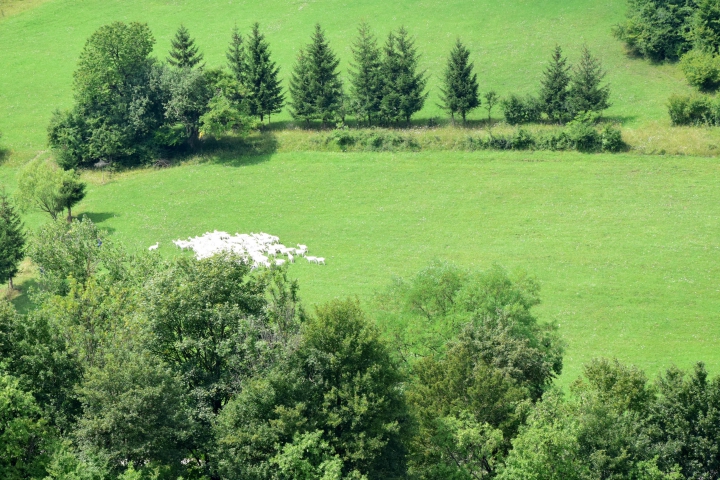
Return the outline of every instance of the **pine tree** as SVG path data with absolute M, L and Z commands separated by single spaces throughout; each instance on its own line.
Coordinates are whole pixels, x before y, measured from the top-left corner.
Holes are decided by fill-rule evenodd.
M 568 88 L 570 81 L 570 77 L 569 72 L 571 67 L 567 65 L 567 59 L 562 56 L 562 50 L 560 46 L 556 46 L 552 56 L 551 65 L 545 70 L 540 95 L 540 101 L 543 110 L 548 116 L 550 120 L 561 122 L 567 120 L 569 116 L 568 93 Z
M 270 57 L 269 45 L 264 36 L 259 30 L 259 23 L 255 22 L 248 40 L 246 55 L 246 73 L 244 83 L 249 95 L 249 102 L 250 114 L 259 117 L 262 123 L 265 116 L 281 112 L 284 101 L 284 96 L 278 77 L 280 69 Z
M 460 114 L 465 124 L 467 113 L 476 108 L 480 105 L 480 100 L 478 94 L 478 88 L 477 75 L 473 73 L 474 64 L 468 62 L 470 52 L 458 39 L 450 54 L 444 76 L 444 88 L 441 88 L 441 100 L 446 110 L 450 112 L 453 122 L 455 113 Z
M 371 124 L 373 119 L 380 111 L 384 85 L 382 73 L 382 64 L 381 53 L 376 40 L 367 23 L 362 23 L 358 30 L 358 36 L 351 47 L 355 63 L 351 65 L 350 75 L 351 79 L 351 99 L 356 115 L 360 118 L 365 118 L 368 124 Z
M 10 290 L 14 288 L 12 280 L 19 270 L 19 265 L 24 257 L 25 239 L 22 223 L 18 214 L 4 191 L 0 191 L 0 282 L 8 281 Z
M 235 26 L 232 33 L 230 45 L 226 53 L 226 57 L 228 62 L 228 66 L 235 78 L 241 85 L 245 83 L 245 77 L 247 69 L 245 47 L 242 36 L 236 26 Z
M 170 65 L 180 68 L 194 68 L 203 60 L 203 54 L 198 53 L 198 48 L 195 44 L 195 40 L 190 37 L 189 32 L 185 26 L 181 24 L 174 38 L 171 42 L 172 47 L 169 53 L 170 56 L 167 60 Z M 204 64 L 199 67 L 202 68 Z
M 581 55 L 581 59 L 573 71 L 570 86 L 568 103 L 573 114 L 590 111 L 599 112 L 610 107 L 608 100 L 610 94 L 609 85 L 600 86 L 606 74 L 603 70 L 599 59 L 593 57 L 587 46 L 584 44 Z
M 424 90 L 427 83 L 425 72 L 418 72 L 418 55 L 413 41 L 403 26 L 396 34 L 390 33 L 385 46 L 385 55 L 383 63 L 383 75 L 386 80 L 381 110 L 385 118 L 390 121 L 396 121 L 404 120 L 409 124 L 413 114 L 421 110 L 428 95 Z
M 306 48 L 306 52 L 300 54 L 292 77 L 290 89 L 292 98 L 293 116 L 304 119 L 308 122 L 312 119 L 321 119 L 323 126 L 335 117 L 342 104 L 343 92 L 342 85 L 337 68 L 339 64 L 339 60 L 331 49 L 319 24 L 317 23 L 312 41 Z
M 290 79 L 289 90 L 291 97 L 290 105 L 293 118 L 304 120 L 308 125 L 311 119 L 316 118 L 315 106 L 311 88 L 311 84 L 310 59 L 302 48 L 299 53 Z

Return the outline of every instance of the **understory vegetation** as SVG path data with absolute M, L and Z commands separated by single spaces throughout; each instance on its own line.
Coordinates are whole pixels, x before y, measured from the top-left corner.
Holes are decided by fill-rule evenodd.
M 711 379 L 700 362 L 690 373 L 672 367 L 651 383 L 640 369 L 602 358 L 591 362 L 566 396 L 552 386 L 562 369 L 564 346 L 555 326 L 539 321 L 532 310 L 540 301 L 538 282 L 526 274 L 510 274 L 498 265 L 487 270 L 467 270 L 446 262 L 434 262 L 410 278 L 394 280 L 364 311 L 356 300 L 333 300 L 308 312 L 302 305 L 299 285 L 281 268 L 253 270 L 242 258 L 226 253 L 202 260 L 185 257 L 164 260 L 150 252 L 132 255 L 86 219 L 46 223 L 30 240 L 28 254 L 42 270 L 35 309 L 20 315 L 8 302 L 0 301 L 0 415 L 2 420 L 0 472 L 4 478 L 71 479 L 315 479 L 412 478 L 587 479 L 620 478 L 653 479 L 712 478 L 720 465 L 717 453 L 720 398 L 720 379 Z M 395 328 L 378 329 L 380 321 Z

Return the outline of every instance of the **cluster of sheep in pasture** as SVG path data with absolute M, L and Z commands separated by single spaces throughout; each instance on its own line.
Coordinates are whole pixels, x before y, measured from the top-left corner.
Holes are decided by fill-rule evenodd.
M 325 258 L 307 255 L 308 251 L 307 245 L 298 244 L 297 248 L 287 247 L 279 242 L 279 237 L 264 233 L 239 234 L 231 235 L 226 232 L 221 232 L 216 230 L 197 237 L 173 241 L 175 245 L 184 250 L 189 249 L 194 251 L 197 259 L 204 259 L 223 252 L 233 252 L 243 257 L 248 262 L 252 262 L 254 268 L 262 266 L 281 265 L 287 262 L 293 263 L 297 257 L 303 257 L 310 263 L 325 265 Z M 149 247 L 150 250 L 156 250 L 159 244 Z M 277 258 L 283 256 L 287 258 Z

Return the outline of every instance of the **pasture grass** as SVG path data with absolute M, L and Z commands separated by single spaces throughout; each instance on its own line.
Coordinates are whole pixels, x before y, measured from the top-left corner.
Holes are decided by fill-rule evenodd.
M 285 244 L 307 243 L 313 254 L 328 258 L 327 267 L 298 262 L 289 271 L 300 281 L 302 298 L 311 305 L 337 297 L 356 296 L 366 303 L 395 276 L 410 276 L 436 258 L 475 268 L 486 268 L 495 263 L 534 274 L 542 282 L 542 305 L 536 310 L 541 320 L 555 322 L 568 343 L 564 384 L 578 376 L 581 365 L 596 356 L 614 356 L 647 369 L 651 374 L 674 363 L 684 367 L 703 359 L 714 373 L 720 368 L 719 257 L 720 190 L 715 187 L 720 165 L 712 158 L 533 152 L 471 152 L 367 153 L 295 152 L 229 158 L 207 158 L 177 167 L 120 172 L 101 182 L 99 172 L 85 173 L 90 184 L 87 198 L 78 209 L 130 248 L 143 249 L 159 240 L 159 255 L 175 255 L 179 252 L 170 241 L 218 229 L 233 233 L 263 231 L 278 235 Z M 26 217 L 31 229 L 46 219 L 38 213 Z
M 320 22 L 327 31 L 330 42 L 342 60 L 341 67 L 344 75 L 351 59 L 350 47 L 360 21 L 367 20 L 382 39 L 390 30 L 405 25 L 416 38 L 422 65 L 429 74 L 429 98 L 416 123 L 423 125 L 432 117 L 446 117 L 438 105 L 438 87 L 446 57 L 457 37 L 461 37 L 471 50 L 483 93 L 493 88 L 501 95 L 535 93 L 553 47 L 558 44 L 564 47 L 571 60 L 577 59 L 581 45 L 585 42 L 604 61 L 612 91 L 612 106 L 607 114 L 611 119 L 632 127 L 654 122 L 668 126 L 665 103 L 671 93 L 688 93 L 690 89 L 674 65 L 653 65 L 646 61 L 627 57 L 622 44 L 610 35 L 612 26 L 622 20 L 626 0 L 566 0 L 447 0 L 440 4 L 432 0 L 417 0 L 349 2 L 338 0 L 294 1 L 284 0 L 207 2 L 199 0 L 23 0 L 36 6 L 0 21 L 0 131 L 5 134 L 4 143 L 16 152 L 45 149 L 45 129 L 54 109 L 70 107 L 72 100 L 72 73 L 85 40 L 100 26 L 115 20 L 148 22 L 157 40 L 155 56 L 166 58 L 170 40 L 181 22 L 186 25 L 204 53 L 209 66 L 222 65 L 231 30 L 236 24 L 245 32 L 253 21 L 259 21 L 267 36 L 283 77 L 287 80 L 299 48 L 308 42 L 315 22 Z M 485 118 L 486 113 L 480 108 L 470 118 L 475 121 Z M 287 110 L 274 119 L 289 122 Z M 496 107 L 494 114 L 497 119 L 502 113 Z

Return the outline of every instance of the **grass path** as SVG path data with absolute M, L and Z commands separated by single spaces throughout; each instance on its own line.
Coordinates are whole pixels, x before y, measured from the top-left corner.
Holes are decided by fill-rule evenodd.
M 557 322 L 569 344 L 565 382 L 577 376 L 581 364 L 598 355 L 615 356 L 654 371 L 673 363 L 684 366 L 703 359 L 715 373 L 720 365 L 720 237 L 720 191 L 715 187 L 720 167 L 714 159 L 565 154 L 480 152 L 399 154 L 284 153 L 234 162 L 190 165 L 163 170 L 136 171 L 103 184 L 93 184 L 80 209 L 130 247 L 142 249 L 160 240 L 159 255 L 174 255 L 177 251 L 170 241 L 216 229 L 237 232 L 265 231 L 279 236 L 286 244 L 307 243 L 314 254 L 329 258 L 327 267 L 297 263 L 290 271 L 300 280 L 302 296 L 310 304 L 349 295 L 366 300 L 395 275 L 411 275 L 435 257 L 482 268 L 497 262 L 511 269 L 522 268 L 537 276 L 542 284 L 541 319 Z M 31 227 L 43 219 L 36 215 L 27 218 Z

